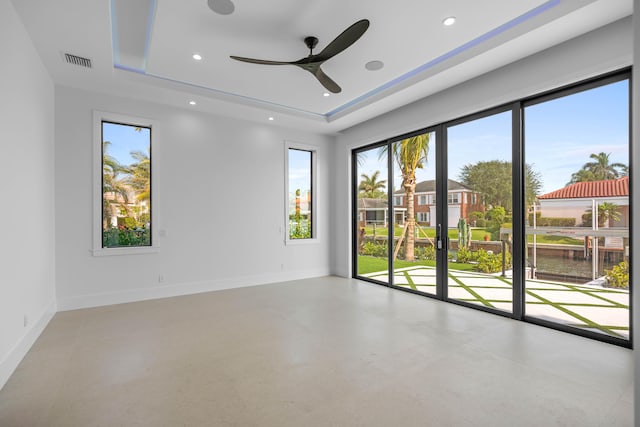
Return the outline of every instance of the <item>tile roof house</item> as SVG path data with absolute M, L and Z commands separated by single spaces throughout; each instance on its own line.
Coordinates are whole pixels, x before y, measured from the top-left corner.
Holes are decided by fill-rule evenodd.
M 605 202 L 619 205 L 620 219 L 616 221 L 611 221 L 604 227 L 629 227 L 629 178 L 626 176 L 618 179 L 575 183 L 538 197 L 542 217 L 576 217 L 576 225 L 582 225 L 582 215 L 596 203 L 599 205 Z
M 580 182 L 569 185 L 561 189 L 539 196 L 539 199 L 563 199 L 586 198 L 598 198 L 625 197 L 629 197 L 629 178 L 626 176 L 621 178 L 613 180 L 608 180 L 585 182 Z

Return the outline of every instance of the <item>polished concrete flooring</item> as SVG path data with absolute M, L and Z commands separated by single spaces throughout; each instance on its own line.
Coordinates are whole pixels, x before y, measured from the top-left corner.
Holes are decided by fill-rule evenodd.
M 632 354 L 630 350 L 355 280 L 327 277 L 60 313 L 56 315 L 0 393 L 0 426 L 480 426 L 633 426 Z

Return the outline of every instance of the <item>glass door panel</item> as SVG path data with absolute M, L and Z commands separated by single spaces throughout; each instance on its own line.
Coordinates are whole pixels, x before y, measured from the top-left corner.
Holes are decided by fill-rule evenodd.
M 512 117 L 511 110 L 458 124 L 447 128 L 447 227 L 449 239 L 447 298 L 498 310 L 512 312 L 513 291 L 511 262 L 512 248 L 512 232 L 511 227 L 512 205 Z
M 357 218 L 356 227 L 356 275 L 389 284 L 388 238 L 389 234 L 389 226 L 392 222 L 389 217 L 388 194 L 388 157 L 385 145 L 354 153 L 355 163 Z
M 393 282 L 395 286 L 407 288 L 424 293 L 436 295 L 436 164 L 435 156 L 436 150 L 436 132 L 427 132 L 410 137 L 392 143 L 394 189 L 393 194 L 393 214 L 394 232 L 392 257 L 393 261 Z
M 530 201 L 526 223 L 527 257 L 525 291 L 525 314 L 542 320 L 629 340 L 629 240 L 630 215 L 628 167 L 629 163 L 629 83 L 627 79 L 530 105 L 525 108 L 525 161 L 535 166 L 542 179 L 541 187 L 526 186 L 526 199 Z

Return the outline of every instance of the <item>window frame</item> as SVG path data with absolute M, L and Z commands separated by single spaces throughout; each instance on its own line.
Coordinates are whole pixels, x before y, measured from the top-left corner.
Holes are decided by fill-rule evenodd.
M 92 248 L 90 251 L 93 256 L 105 256 L 159 253 L 158 234 L 158 199 L 157 195 L 158 179 L 157 155 L 158 151 L 158 123 L 150 119 L 109 112 L 93 110 L 93 220 L 92 224 L 93 228 Z M 151 195 L 150 200 L 151 246 L 136 246 L 111 248 L 103 246 L 102 231 L 102 197 L 103 168 L 102 161 L 102 128 L 103 122 L 107 122 L 131 126 L 150 128 Z
M 284 245 L 316 244 L 319 240 L 318 227 L 318 194 L 318 169 L 317 164 L 318 150 L 318 146 L 314 145 L 285 140 L 284 143 Z M 311 208 L 310 212 L 311 220 L 311 238 L 290 239 L 289 210 L 289 149 L 311 152 Z

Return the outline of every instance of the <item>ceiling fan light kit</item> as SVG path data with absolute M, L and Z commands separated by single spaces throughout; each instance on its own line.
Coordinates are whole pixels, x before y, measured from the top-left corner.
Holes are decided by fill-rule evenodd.
M 310 52 L 307 57 L 294 61 L 279 61 L 265 60 L 235 56 L 231 56 L 232 59 L 243 62 L 265 65 L 294 65 L 313 74 L 322 85 L 328 90 L 333 93 L 341 93 L 341 87 L 329 77 L 324 72 L 321 68 L 322 64 L 345 50 L 357 41 L 367 30 L 370 24 L 367 19 L 362 19 L 353 24 L 341 33 L 318 54 L 313 54 L 313 50 L 319 41 L 316 37 L 310 36 L 304 38 L 304 42 Z

